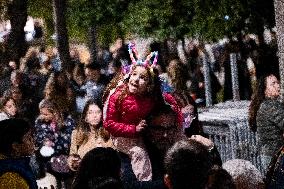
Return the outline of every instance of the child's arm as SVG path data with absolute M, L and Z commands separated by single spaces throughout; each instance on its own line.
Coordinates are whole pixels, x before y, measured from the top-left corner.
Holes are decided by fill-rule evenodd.
M 104 125 L 105 129 L 109 131 L 111 135 L 118 137 L 123 137 L 132 138 L 136 137 L 137 134 L 136 129 L 136 125 L 123 123 L 119 122 L 119 117 L 121 116 L 121 112 L 117 109 L 116 103 L 118 99 L 118 95 L 117 94 L 113 94 L 110 98 L 108 104 L 106 116 L 106 118 L 104 121 Z

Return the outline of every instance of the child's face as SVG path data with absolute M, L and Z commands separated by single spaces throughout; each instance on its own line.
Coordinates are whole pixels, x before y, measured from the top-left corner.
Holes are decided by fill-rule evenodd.
M 4 107 L 4 111 L 9 114 L 9 115 L 14 116 L 16 115 L 17 109 L 15 103 L 13 99 L 9 99 L 11 100 L 8 100 Z
M 42 120 L 47 121 L 45 122 L 51 121 L 55 118 L 54 114 L 47 108 L 41 108 L 40 111 L 40 116 Z
M 101 121 L 102 113 L 101 109 L 95 104 L 91 104 L 88 109 L 86 113 L 85 121 L 89 124 L 93 126 L 97 126 Z
M 130 93 L 135 94 L 144 94 L 147 90 L 148 85 L 149 87 L 150 80 L 149 76 L 147 72 L 146 68 L 145 68 L 141 66 L 137 66 L 132 72 L 128 83 L 128 86 Z

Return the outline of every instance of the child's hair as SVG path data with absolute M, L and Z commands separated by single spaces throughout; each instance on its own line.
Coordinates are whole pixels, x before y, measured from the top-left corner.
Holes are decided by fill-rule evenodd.
M 23 139 L 23 136 L 30 131 L 32 127 L 31 126 L 28 122 L 22 119 L 18 119 L 12 118 L 11 119 L 7 119 L 2 121 L 0 121 L 0 153 L 1 153 L 5 155 L 10 156 L 12 151 L 12 144 L 15 143 L 21 143 Z
M 54 114 L 58 115 L 58 118 L 57 123 L 59 127 L 60 128 L 64 126 L 63 116 L 59 109 L 58 105 L 50 100 L 44 100 L 46 99 L 42 100 L 39 104 L 39 109 L 45 108 L 53 114 L 56 115 Z
M 164 105 L 165 103 L 163 99 L 161 88 L 160 85 L 161 87 L 160 81 L 158 76 L 158 72 L 156 69 L 150 70 L 153 69 L 149 67 L 145 67 L 147 71 L 147 73 L 149 77 L 149 84 L 146 95 L 151 96 L 158 105 Z M 129 94 L 128 86 L 124 84 L 125 89 L 123 90 L 122 91 L 118 98 L 118 104 L 121 104 L 122 100 Z M 130 76 L 134 70 L 139 66 L 143 66 L 144 67 L 143 65 L 133 65 L 131 70 L 130 72 Z M 127 78 L 124 82 L 127 84 L 129 80 L 129 78 Z
M 102 111 L 102 107 L 95 102 L 96 101 L 90 100 L 86 103 L 86 104 L 81 115 L 77 129 L 77 133 L 76 140 L 78 143 L 78 144 L 82 144 L 86 142 L 87 142 L 88 137 L 88 133 L 91 131 L 90 126 L 85 120 L 87 112 L 91 104 L 92 105 L 97 105 Z M 98 135 L 99 136 L 101 136 L 106 142 L 110 137 L 109 133 L 102 127 L 102 117 L 101 120 L 99 124 L 98 124 L 96 128 Z

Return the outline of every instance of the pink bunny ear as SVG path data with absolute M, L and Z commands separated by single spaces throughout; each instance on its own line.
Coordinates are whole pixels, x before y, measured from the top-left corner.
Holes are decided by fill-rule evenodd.
M 135 43 L 131 43 L 131 41 L 128 46 L 128 50 L 130 57 L 131 60 L 133 64 L 137 64 L 137 60 L 135 60 L 138 59 L 138 51 L 137 51 Z M 135 59 L 134 55 L 135 53 L 136 58 L 137 59 Z
M 154 57 L 153 63 L 152 63 L 151 67 L 155 67 L 157 65 L 158 57 L 158 51 L 156 51 L 152 52 L 152 53 Z
M 132 64 L 136 64 L 137 63 L 134 57 L 133 53 L 133 49 L 135 46 L 135 44 L 133 43 L 129 43 L 128 46 L 128 50 L 130 57 L 130 58 L 132 62 Z
M 146 58 L 145 62 L 144 63 L 145 68 L 146 66 L 150 66 L 150 59 L 151 59 L 153 55 L 152 51 Z

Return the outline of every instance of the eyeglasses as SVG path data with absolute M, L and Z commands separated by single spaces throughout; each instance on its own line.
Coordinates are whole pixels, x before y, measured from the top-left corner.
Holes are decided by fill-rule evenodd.
M 193 121 L 194 118 L 195 120 L 197 116 L 197 114 L 193 113 L 185 112 L 187 113 L 183 113 L 183 117 L 186 118 L 190 117 Z
M 167 136 L 168 134 L 172 134 L 176 133 L 178 128 L 177 127 L 176 125 L 165 126 L 157 125 L 151 125 L 148 127 L 146 128 L 149 129 L 149 130 L 158 134 L 159 133 L 164 135 L 166 132 Z

